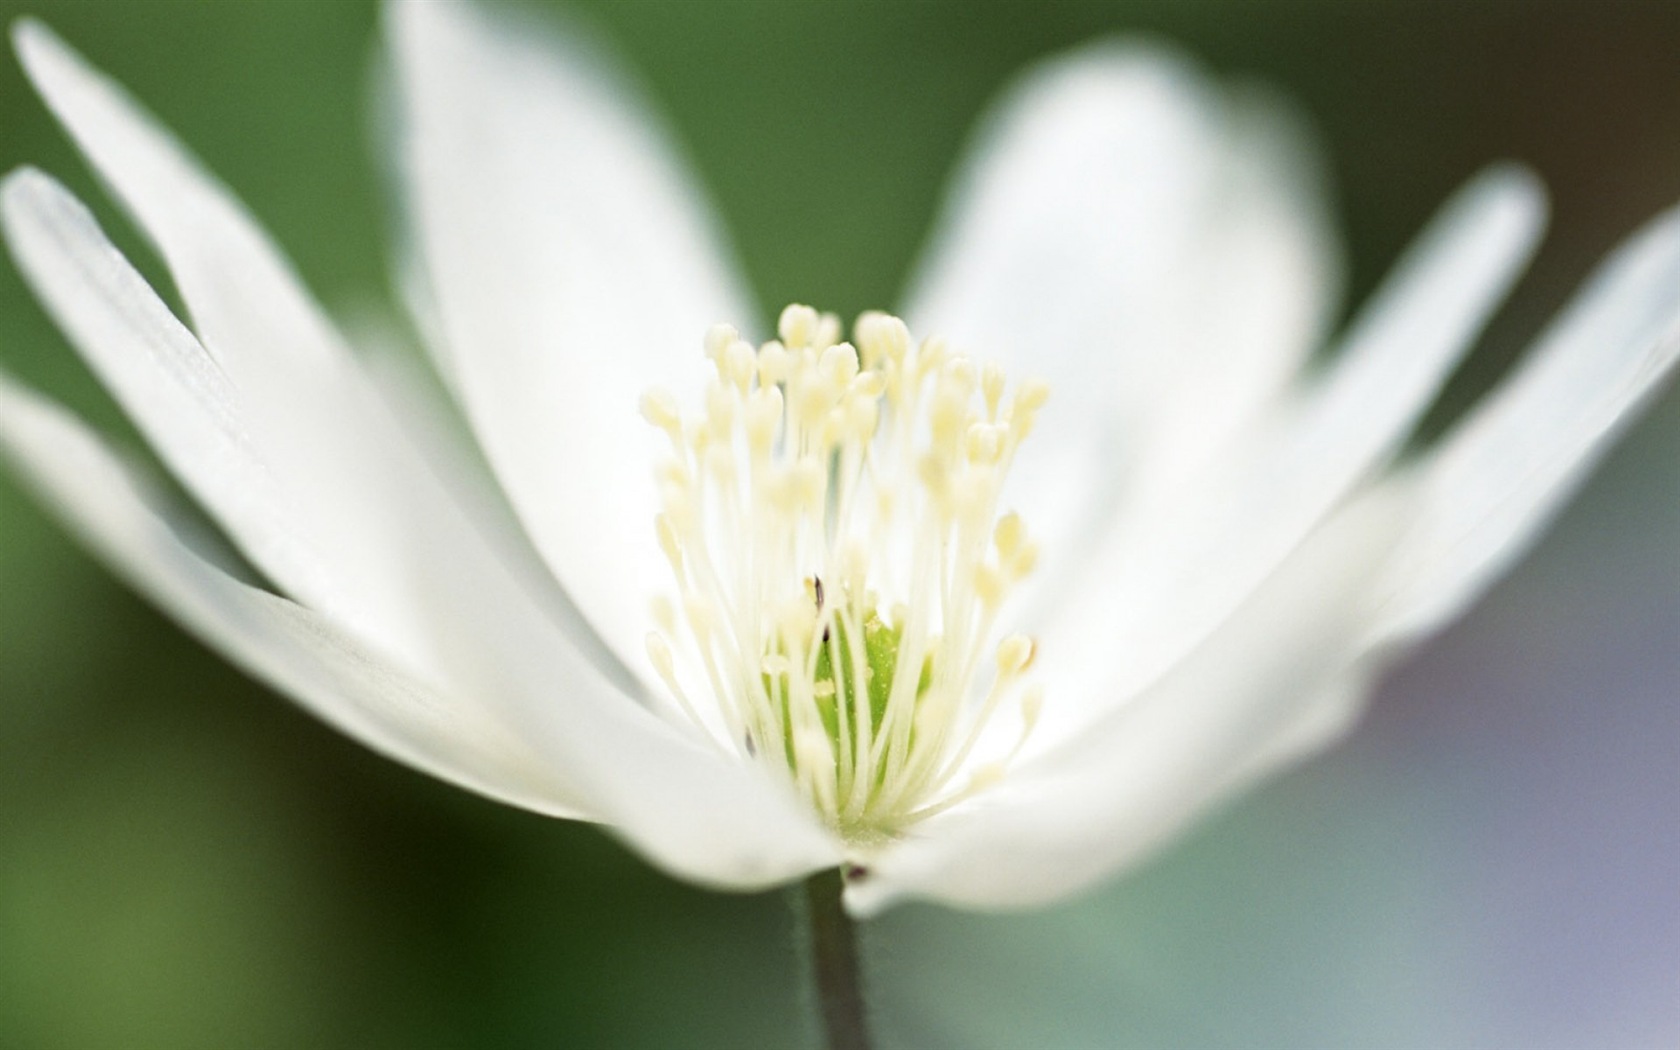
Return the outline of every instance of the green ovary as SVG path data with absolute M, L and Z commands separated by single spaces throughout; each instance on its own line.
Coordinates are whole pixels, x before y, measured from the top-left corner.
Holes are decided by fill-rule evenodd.
M 826 641 L 816 641 L 810 688 L 816 710 L 835 755 L 851 752 L 857 742 L 860 704 L 868 703 L 870 741 L 877 740 L 882 730 L 898 666 L 904 626 L 887 623 L 872 606 L 862 616 L 863 643 L 861 653 L 854 647 L 854 631 L 846 626 L 857 621 L 855 616 L 835 616 L 824 633 Z M 774 699 L 782 721 L 785 755 L 791 769 L 796 769 L 797 761 L 791 730 L 792 675 L 800 670 L 761 675 L 766 695 Z M 916 690 L 917 701 L 926 693 L 933 681 L 933 658 L 931 653 L 924 656 Z M 885 772 L 885 763 L 878 763 L 872 774 L 877 788 Z M 858 680 L 860 673 L 864 684 L 860 690 Z

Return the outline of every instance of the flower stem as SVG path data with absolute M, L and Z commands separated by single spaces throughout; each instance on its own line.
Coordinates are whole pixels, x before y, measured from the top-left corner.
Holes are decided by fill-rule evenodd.
M 810 932 L 810 949 L 818 1004 L 827 1050 L 870 1050 L 871 1042 L 861 980 L 854 923 L 842 905 L 843 880 L 839 870 L 833 869 L 811 875 L 805 882 L 806 911 Z

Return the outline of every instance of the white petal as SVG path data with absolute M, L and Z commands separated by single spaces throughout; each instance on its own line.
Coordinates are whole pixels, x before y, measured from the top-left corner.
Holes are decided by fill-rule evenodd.
M 156 510 L 157 499 L 84 426 L 0 376 L 0 445 L 80 534 L 135 586 L 246 669 L 292 695 L 315 714 L 378 751 L 491 798 L 551 814 L 607 820 L 655 861 L 689 878 L 744 888 L 763 886 L 836 862 L 839 851 L 790 799 L 784 799 L 749 768 L 726 765 L 630 705 L 602 703 L 603 685 L 580 672 L 550 699 L 561 716 L 511 725 L 486 718 L 481 709 L 420 683 L 303 607 L 242 585 L 194 553 L 188 541 Z
M 374 422 L 345 409 L 354 370 L 338 338 L 264 233 L 233 198 L 115 84 L 90 67 L 42 25 L 23 19 L 13 29 L 20 58 L 44 99 L 163 255 L 199 331 L 195 342 L 110 246 L 78 205 L 39 176 L 22 176 L 9 195 L 8 218 L 14 253 L 61 325 L 181 478 L 218 516 L 247 556 L 292 592 L 417 668 L 428 666 L 432 645 L 415 611 L 396 534 L 411 528 L 412 514 L 380 514 L 378 496 L 399 486 L 387 470 L 364 469 L 366 428 Z
M 1456 616 L 1526 551 L 1606 449 L 1670 373 L 1680 355 L 1680 210 L 1672 210 L 1633 236 L 1603 264 L 1563 314 L 1552 323 L 1514 375 L 1472 413 L 1418 466 L 1427 509 L 1393 567 L 1390 599 L 1376 637 L 1394 643 L 1418 637 Z
M 1346 487 L 1346 478 L 1361 476 L 1400 444 L 1530 259 L 1545 224 L 1544 188 L 1524 169 L 1500 166 L 1485 172 L 1454 196 L 1354 324 L 1327 375 L 1306 393 L 1297 418 L 1286 423 L 1286 458 L 1277 468 L 1295 487 L 1335 491 Z
M 583 817 L 579 796 L 542 764 L 519 737 L 379 658 L 324 618 L 296 604 L 240 583 L 195 552 L 163 498 L 76 420 L 0 375 L 0 447 L 66 521 L 124 578 L 240 666 L 289 695 L 320 718 L 373 749 L 434 776 L 498 800 L 556 816 Z
M 133 101 L 38 24 L 24 21 L 15 30 L 20 54 L 43 95 L 165 255 L 204 340 L 238 396 L 237 404 L 211 383 L 186 384 L 205 420 L 173 423 L 150 400 L 156 388 L 177 382 L 137 361 L 118 362 L 126 339 L 153 346 L 147 360 L 204 376 L 207 368 L 158 307 L 134 304 L 152 298 L 112 255 L 101 236 L 85 222 L 59 221 L 76 211 L 74 204 L 46 210 L 51 236 L 39 237 L 36 251 L 63 280 L 43 286 L 61 319 L 120 342 L 82 348 L 201 498 L 223 515 L 240 493 L 213 494 L 201 485 L 229 481 L 208 469 L 187 470 L 192 439 L 161 440 L 164 426 L 197 427 L 206 432 L 231 425 L 258 453 L 259 466 L 273 472 L 292 527 L 328 562 L 303 595 L 412 667 L 442 672 L 446 663 L 477 658 L 470 640 L 501 630 L 494 619 L 463 616 L 463 595 L 438 593 L 438 565 L 458 566 L 463 576 L 507 577 L 458 495 L 446 489 L 389 413 L 352 356 L 267 238 L 242 207 Z M 631 681 L 616 657 L 605 652 L 569 606 L 550 597 L 547 604 L 593 661 L 622 681 Z M 224 521 L 252 556 L 272 543 L 255 512 Z M 91 323 L 101 304 L 80 302 L 82 292 L 113 299 L 102 310 L 127 324 L 116 329 Z M 496 603 L 499 616 L 523 615 L 521 601 Z M 298 583 L 298 565 L 276 578 L 288 586 Z M 522 590 L 544 590 L 540 578 L 517 581 Z M 326 602 L 327 579 L 342 601 Z
M 219 521 L 247 558 L 291 596 L 378 637 L 381 627 L 401 618 L 401 610 L 380 607 L 392 588 L 380 585 L 368 558 L 331 558 L 333 543 L 323 546 L 307 535 L 309 523 L 254 446 L 243 401 L 232 381 L 103 235 L 86 209 L 58 184 L 38 171 L 23 169 L 6 178 L 0 196 L 8 244 L 35 293 L 171 468 Z
M 201 341 L 241 381 L 245 360 L 271 356 L 308 364 L 330 359 L 341 353 L 336 335 L 273 244 L 234 197 L 198 165 L 172 135 L 132 101 L 120 87 L 96 71 L 40 23 L 25 18 L 14 25 L 13 35 L 20 59 L 32 82 L 81 150 L 162 254 L 186 303 Z
M 730 764 L 627 699 L 622 665 L 596 660 L 584 642 L 563 632 L 564 611 L 541 607 L 529 582 L 514 575 L 395 423 L 322 315 L 242 209 L 116 88 L 85 65 L 41 27 L 26 22 L 17 29 L 19 50 L 44 95 L 163 251 L 206 343 L 246 403 L 248 431 L 300 511 L 318 519 L 310 537 L 329 537 L 387 570 L 390 609 L 406 611 L 412 621 L 404 665 L 421 667 L 516 735 L 587 797 L 588 808 L 661 864 L 703 881 L 753 886 L 833 861 L 835 846 L 804 811 L 756 770 Z
M 479 566 L 480 585 L 491 584 L 496 567 L 483 568 L 484 543 L 455 516 L 417 465 L 400 458 L 397 436 L 378 429 L 379 415 L 353 398 L 350 383 L 314 383 L 315 372 L 275 369 L 262 386 L 269 408 L 266 418 L 252 418 L 250 401 L 105 238 L 84 207 L 53 181 L 36 171 L 11 175 L 2 193 L 9 244 L 36 292 L 174 472 L 211 512 L 251 562 L 287 593 L 420 672 L 444 673 L 452 644 L 491 631 L 489 624 L 441 624 L 430 601 L 447 608 L 461 596 L 428 594 L 423 579 L 437 575 L 435 551 L 445 550 L 450 561 Z M 498 611 L 514 616 L 519 601 Z
M 1372 586 L 1406 520 L 1406 501 L 1395 491 L 1352 504 L 1326 524 L 1188 659 L 1157 684 L 1107 716 L 1080 737 L 1024 765 L 970 803 L 935 818 L 871 864 L 872 875 L 847 891 L 852 911 L 868 915 L 903 897 L 923 897 L 980 909 L 1038 904 L 1077 891 L 1137 860 L 1191 821 L 1257 768 L 1256 756 L 1278 755 L 1279 733 L 1321 709 L 1326 692 L 1355 672 Z
M 906 307 L 917 332 L 949 336 L 956 348 L 1050 380 L 1054 403 L 1022 452 L 1008 497 L 1046 537 L 1052 575 L 1057 552 L 1079 549 L 1078 526 L 1104 522 L 1152 460 L 1167 474 L 1183 470 L 1282 384 L 1315 343 L 1335 296 L 1339 254 L 1331 236 L 1310 138 L 1280 105 L 1256 96 L 1225 96 L 1181 58 L 1143 45 L 1112 42 L 1086 48 L 1029 74 L 986 122 L 958 181 Z
M 704 331 L 721 320 L 748 326 L 755 320 L 735 286 L 702 202 L 643 111 L 578 42 L 453 3 L 392 3 L 386 11 L 400 86 L 402 165 L 416 244 L 429 278 L 449 376 L 490 461 L 537 546 L 592 623 L 630 667 L 643 667 L 648 599 L 669 584 L 651 532 L 656 502 L 651 477 L 656 437 L 636 412 L 640 396 L 651 384 L 700 389 Z
M 1140 452 L 1138 488 L 1167 485 L 1195 474 L 1292 380 L 1307 356 L 1323 342 L 1340 294 L 1340 257 L 1313 137 L 1293 112 L 1277 100 L 1257 93 L 1233 97 L 1225 119 L 1227 141 L 1216 192 L 1208 202 L 1195 255 L 1179 276 L 1183 286 L 1177 315 L 1183 330 L 1169 351 L 1177 358 L 1172 383 L 1155 407 L 1148 447 Z
M 1060 729 L 1073 732 L 1092 711 L 1080 704 L 1094 681 L 1120 686 L 1107 700 L 1120 700 L 1162 673 L 1235 607 L 1350 491 L 1390 459 L 1530 255 L 1543 219 L 1542 193 L 1530 176 L 1512 169 L 1496 169 L 1474 181 L 1451 201 L 1359 319 L 1330 369 L 1186 490 L 1137 509 L 1134 527 L 1120 530 L 1082 566 L 1084 584 L 1061 605 L 1059 618 L 1043 631 L 1046 684 L 1051 697 L 1074 697 L 1072 704 L 1046 706 L 1048 719 L 1072 716 Z
M 200 341 L 195 343 L 110 247 L 79 206 L 37 176 L 26 178 L 12 201 L 14 248 L 67 332 L 187 485 L 214 511 L 247 555 L 287 590 L 414 667 L 438 671 L 462 632 L 438 625 L 414 578 L 431 574 L 439 548 L 458 560 L 486 557 L 481 537 L 387 413 L 342 341 L 269 240 L 239 203 L 140 107 L 43 27 L 25 19 L 14 29 L 19 53 L 46 101 L 162 252 L 197 325 Z M 591 646 L 590 631 L 573 631 L 577 645 Z M 596 663 L 617 663 L 600 650 Z

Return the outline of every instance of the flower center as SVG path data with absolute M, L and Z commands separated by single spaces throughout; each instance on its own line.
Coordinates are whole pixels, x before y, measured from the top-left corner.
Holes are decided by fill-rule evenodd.
M 718 743 L 776 768 L 847 841 L 881 842 L 993 783 L 1020 749 L 1036 720 L 1043 693 L 1023 681 L 1036 653 L 1032 639 L 1011 634 L 985 659 L 1002 601 L 1032 569 L 1038 553 L 1016 513 L 998 514 L 999 495 L 1016 450 L 1049 395 L 1045 383 L 1028 380 L 1009 390 L 1001 368 L 976 366 L 934 338 L 915 343 L 902 320 L 869 312 L 856 321 L 853 343 L 841 342 L 839 319 L 795 304 L 781 313 L 778 339 L 755 348 L 725 324 L 712 328 L 704 343 L 715 370 L 698 413 L 683 413 L 669 392 L 644 394 L 641 414 L 670 438 L 671 455 L 656 468 L 663 511 L 656 518 L 657 537 L 675 575 L 680 602 L 657 599 L 648 655 L 686 714 Z M 675 673 L 679 653 L 703 673 L 716 700 L 716 712 L 698 709 Z M 1019 710 L 1019 732 L 998 740 L 984 730 L 1005 707 Z

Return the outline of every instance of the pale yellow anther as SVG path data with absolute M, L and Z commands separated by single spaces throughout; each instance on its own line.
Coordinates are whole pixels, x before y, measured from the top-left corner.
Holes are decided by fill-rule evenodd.
M 840 389 L 848 387 L 859 372 L 859 361 L 857 351 L 850 343 L 838 343 L 830 346 L 822 352 L 819 362 L 819 367 L 827 383 L 838 393 Z
M 709 440 L 707 433 L 707 422 L 703 413 L 686 415 L 683 425 L 683 437 L 682 442 L 693 448 L 700 447 Z
M 684 462 L 676 460 L 666 460 L 656 465 L 655 476 L 662 489 L 667 487 L 680 490 L 685 489 L 692 484 L 692 477 L 687 466 Z
M 901 363 L 909 351 L 912 342 L 908 329 L 900 319 L 880 312 L 869 311 L 860 315 L 854 326 L 854 331 L 865 367 L 873 368 L 882 362 Z
M 809 306 L 798 304 L 791 304 L 782 311 L 778 321 L 778 333 L 783 343 L 789 348 L 802 348 L 810 346 L 817 331 L 819 320 L 817 312 Z
M 1004 448 L 1004 436 L 997 427 L 984 423 L 974 423 L 969 427 L 966 438 L 966 454 L 971 461 L 982 464 L 996 464 L 1001 459 Z
M 1014 677 L 1030 667 L 1036 652 L 1034 640 L 1026 636 L 1017 634 L 1005 638 L 998 646 L 996 657 L 999 673 L 1006 677 Z
M 975 768 L 970 775 L 968 783 L 968 790 L 973 793 L 995 785 L 1003 779 L 1006 774 L 1006 768 L 1002 763 L 992 762 Z
M 684 614 L 691 629 L 698 638 L 705 639 L 710 637 L 717 625 L 717 614 L 711 603 L 704 596 L 690 595 L 684 600 Z
M 651 632 L 646 636 L 645 643 L 648 656 L 656 671 L 663 680 L 674 680 L 674 661 L 672 652 L 668 643 L 662 635 L 656 632 Z
M 1020 712 L 1024 727 L 1029 732 L 1036 725 L 1042 709 L 1044 698 L 1044 691 L 1042 686 L 1035 685 L 1025 690 L 1020 703 Z
M 706 333 L 703 344 L 707 357 L 715 362 L 721 361 L 723 354 L 730 345 L 739 339 L 739 333 L 735 326 L 725 323 L 720 323 L 712 326 Z
M 1046 404 L 1050 395 L 1050 388 L 1043 380 L 1029 379 L 1019 385 L 1011 407 L 1011 429 L 1017 441 L 1023 440 L 1030 432 L 1035 424 L 1038 411 Z
M 1048 383 L 1041 379 L 1029 378 L 1018 386 L 1015 402 L 1018 409 L 1035 412 L 1047 403 L 1051 392 Z
M 1029 542 L 1022 545 L 1014 554 L 1009 561 L 1009 569 L 1013 577 L 1017 579 L 1023 578 L 1031 574 L 1036 567 L 1039 556 L 1039 549 L 1036 543 Z
M 840 341 L 842 330 L 842 324 L 839 317 L 832 313 L 822 313 L 819 317 L 812 338 L 812 345 L 816 348 L 821 349 L 834 345 Z
M 676 529 L 671 520 L 668 512 L 662 512 L 655 517 L 656 532 L 661 550 L 676 572 L 680 575 L 683 564 L 681 546 Z
M 1017 513 L 1011 511 L 1000 517 L 995 526 L 993 535 L 994 543 L 1000 556 L 1005 559 L 1012 559 L 1026 540 L 1026 533 L 1023 521 Z
M 682 425 L 680 408 L 674 396 L 669 392 L 661 388 L 655 388 L 647 391 L 642 395 L 639 406 L 641 414 L 646 421 L 669 434 L 676 441 L 682 441 Z
M 757 354 L 752 345 L 742 340 L 738 339 L 729 344 L 724 353 L 720 367 L 721 374 L 740 394 L 745 395 L 750 387 L 758 366 Z
M 788 375 L 789 363 L 789 353 L 780 341 L 770 341 L 761 346 L 758 357 L 759 374 L 758 379 L 761 389 L 770 387 L 785 381 Z
M 863 371 L 853 380 L 848 395 L 858 398 L 879 399 L 886 391 L 886 382 L 881 373 L 874 371 Z
M 658 486 L 659 495 L 664 517 L 669 520 L 673 529 L 680 533 L 692 527 L 695 522 L 695 495 L 691 486 L 666 482 Z
M 914 364 L 918 373 L 924 376 L 937 370 L 945 359 L 948 349 L 948 343 L 941 337 L 930 337 L 922 341 L 918 348 Z
M 972 362 L 965 357 L 958 355 L 946 362 L 941 379 L 942 385 L 954 390 L 966 401 L 975 391 L 978 380 L 977 372 Z

